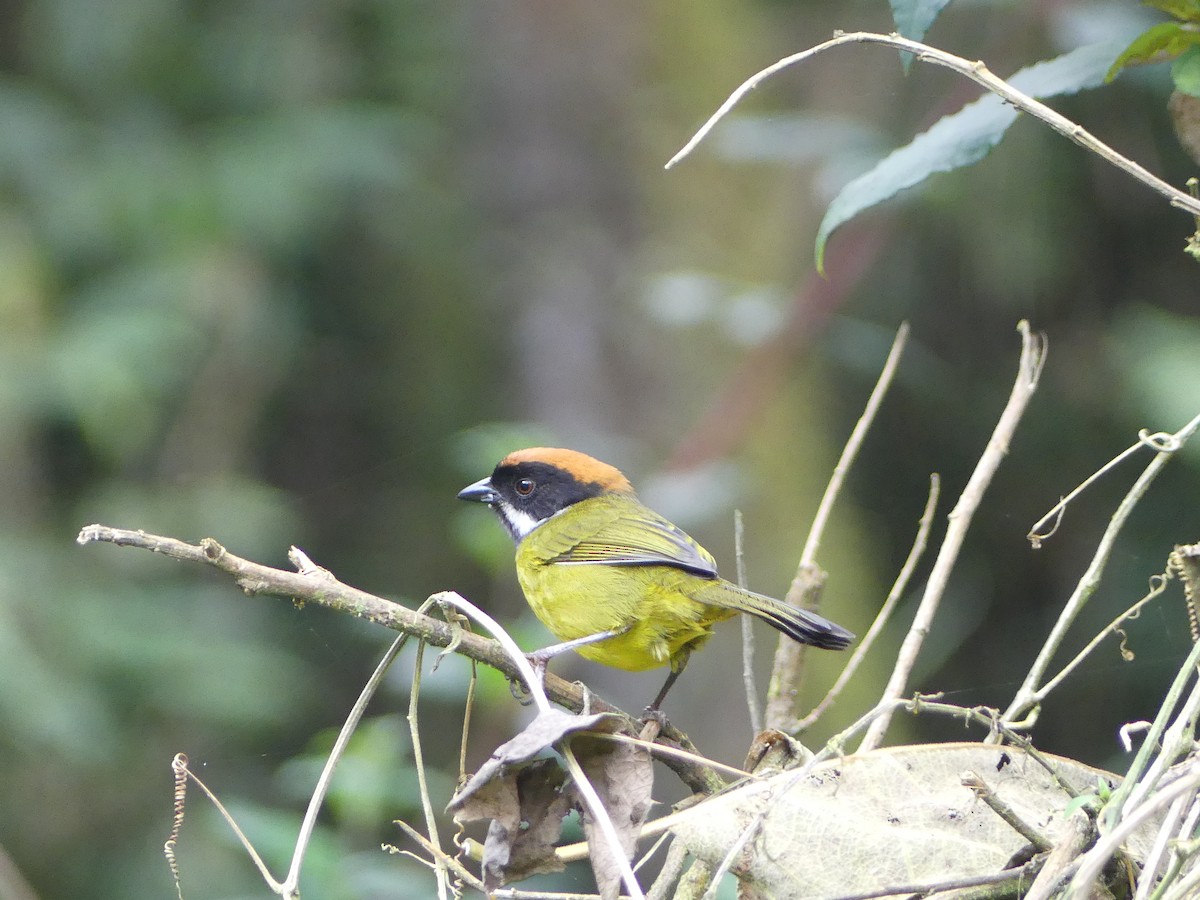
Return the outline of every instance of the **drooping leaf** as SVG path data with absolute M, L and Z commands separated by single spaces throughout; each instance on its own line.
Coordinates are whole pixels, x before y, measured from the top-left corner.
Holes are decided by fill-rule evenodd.
M 473 793 L 481 789 L 486 782 L 497 776 L 504 767 L 526 761 L 551 748 L 565 736 L 587 730 L 613 732 L 621 726 L 621 718 L 610 714 L 597 714 L 586 716 L 575 715 L 552 709 L 541 713 L 516 736 L 498 747 L 488 759 L 449 803 L 447 810 L 453 814 L 463 806 Z
M 542 759 L 508 767 L 457 803 L 455 821 L 464 822 L 491 819 L 484 845 L 482 866 L 485 886 L 489 890 L 536 874 L 561 870 L 565 864 L 553 853 L 563 820 L 572 807 L 571 795 L 562 791 L 565 774 L 555 759 Z
M 948 4 L 950 0 L 889 0 L 896 31 L 908 39 L 920 41 L 941 11 Z
M 458 822 L 491 819 L 484 848 L 483 875 L 488 890 L 540 872 L 555 871 L 563 867 L 552 851 L 563 819 L 577 799 L 573 790 L 562 790 L 565 775 L 556 759 L 529 760 L 569 737 L 586 731 L 612 733 L 621 727 L 624 720 L 609 714 L 579 716 L 553 709 L 541 713 L 515 737 L 500 746 L 450 802 L 447 809 Z M 631 802 L 610 797 L 596 786 L 606 805 Z M 629 779 L 612 776 L 607 780 L 625 790 Z M 640 793 L 630 788 L 629 798 L 640 798 Z M 631 813 L 624 811 L 623 818 L 631 821 Z
M 642 747 L 591 738 L 584 735 L 571 739 L 571 747 L 586 776 L 596 791 L 616 830 L 626 861 L 632 858 L 639 833 L 652 805 L 653 769 L 650 754 Z M 622 868 L 603 832 L 592 818 L 585 805 L 581 804 L 583 828 L 588 843 L 593 871 L 602 900 L 617 900 L 622 884 Z
M 816 239 L 816 259 L 818 270 L 822 271 L 825 246 L 830 235 L 838 226 L 864 211 L 927 179 L 933 174 L 950 171 L 978 162 L 998 143 L 1017 116 L 1017 110 L 990 94 L 939 121 L 907 145 L 892 152 L 869 171 L 845 185 L 830 204 L 820 225 Z M 1040 98 L 1069 94 L 1101 84 L 1110 65 L 1123 46 L 1123 42 L 1110 42 L 1083 46 L 1056 58 L 1038 63 L 1021 70 L 1009 79 L 1010 84 L 1025 93 Z
M 1174 22 L 1164 22 L 1151 27 L 1136 38 L 1118 57 L 1106 73 L 1105 81 L 1110 83 L 1126 66 L 1166 61 L 1177 56 L 1200 43 L 1200 32 L 1189 30 Z

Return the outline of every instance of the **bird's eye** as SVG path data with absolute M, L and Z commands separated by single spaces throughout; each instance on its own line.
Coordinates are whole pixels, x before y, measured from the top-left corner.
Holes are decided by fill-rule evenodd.
M 516 482 L 515 487 L 516 492 L 522 496 L 529 496 L 534 491 L 536 484 L 534 480 L 530 478 L 522 478 Z

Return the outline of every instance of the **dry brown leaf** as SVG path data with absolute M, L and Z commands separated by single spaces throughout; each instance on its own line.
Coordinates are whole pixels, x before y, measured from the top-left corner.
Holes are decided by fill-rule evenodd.
M 632 860 L 638 835 L 652 805 L 653 769 L 650 754 L 642 747 L 578 735 L 570 739 L 570 746 L 589 781 L 596 791 L 616 830 L 625 860 Z M 598 889 L 603 900 L 617 900 L 622 885 L 621 866 L 613 853 L 610 843 L 587 811 L 587 807 L 579 801 L 584 832 Z
M 554 709 L 542 712 L 512 740 L 501 745 L 448 804 L 447 809 L 459 823 L 491 819 L 484 846 L 483 875 L 487 890 L 542 872 L 559 870 L 563 867 L 552 851 L 560 832 L 562 820 L 577 800 L 573 787 L 563 788 L 566 777 L 557 759 L 550 758 L 529 762 L 536 756 L 551 749 L 566 737 L 589 731 L 611 733 L 622 726 L 621 718 L 606 714 L 578 716 Z
M 559 871 L 565 866 L 554 854 L 554 846 L 560 834 L 562 821 L 571 808 L 571 797 L 560 790 L 566 777 L 555 759 L 544 759 L 506 767 L 456 804 L 455 819 L 462 822 L 490 819 L 483 855 L 482 867 L 485 886 L 487 890 L 543 872 Z

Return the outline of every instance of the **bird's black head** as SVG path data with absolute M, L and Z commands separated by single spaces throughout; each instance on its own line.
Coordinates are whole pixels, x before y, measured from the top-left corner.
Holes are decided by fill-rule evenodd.
M 491 476 L 469 486 L 457 495 L 461 499 L 484 502 L 494 509 L 514 540 L 518 542 L 545 521 L 575 503 L 610 492 L 632 494 L 632 487 L 624 475 L 615 468 L 576 451 L 554 448 L 531 448 L 509 454 L 496 467 Z

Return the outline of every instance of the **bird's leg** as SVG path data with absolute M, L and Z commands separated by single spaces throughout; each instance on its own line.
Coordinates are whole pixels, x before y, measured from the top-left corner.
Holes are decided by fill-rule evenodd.
M 632 622 L 620 628 L 604 631 L 559 643 L 551 645 L 525 655 L 540 679 L 543 676 L 549 661 L 562 653 L 625 634 L 636 624 Z
M 654 700 L 644 711 L 643 720 L 649 717 L 656 718 L 661 715 L 660 711 L 661 705 L 666 695 L 686 666 L 691 652 L 689 647 L 685 645 L 671 662 L 671 670 L 663 686 Z

